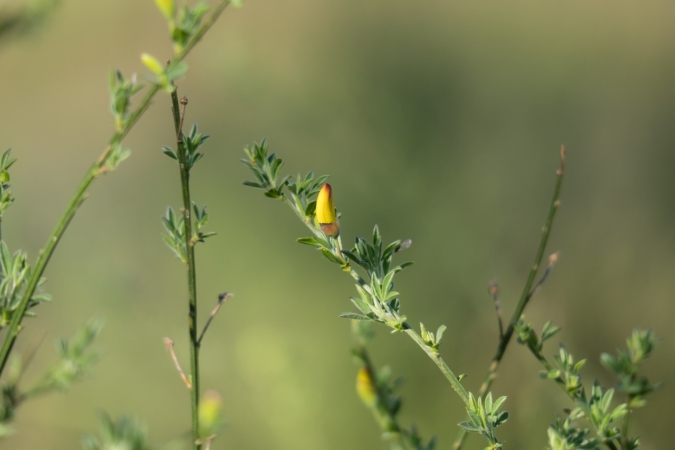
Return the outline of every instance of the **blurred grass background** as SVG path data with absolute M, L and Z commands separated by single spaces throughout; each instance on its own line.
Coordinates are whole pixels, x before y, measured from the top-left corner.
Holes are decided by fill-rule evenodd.
M 249 1 L 242 10 L 230 10 L 188 59 L 192 70 L 178 88 L 190 99 L 187 120 L 212 135 L 205 161 L 193 172 L 194 199 L 209 206 L 212 229 L 220 234 L 197 252 L 202 320 L 221 291 L 235 291 L 206 337 L 202 353 L 203 387 L 222 391 L 229 427 L 213 446 L 217 449 L 385 449 L 370 415 L 353 392 L 356 367 L 351 363 L 349 324 L 336 316 L 350 307 L 351 279 L 293 239 L 308 234 L 288 209 L 240 183 L 250 175 L 238 161 L 244 145 L 264 137 L 287 162 L 287 171 L 330 173 L 347 243 L 379 224 L 386 240 L 412 238 L 414 245 L 402 256 L 418 263 L 399 278 L 404 310 L 413 323 L 449 326 L 441 353 L 472 390 L 477 389 L 496 345 L 497 331 L 487 283 L 498 279 L 507 315 L 515 305 L 538 242 L 553 185 L 559 144 L 568 146 L 568 164 L 560 211 L 548 249 L 561 251 L 560 262 L 526 314 L 539 328 L 548 318 L 564 328 L 559 338 L 577 358 L 589 358 L 584 379 L 610 381 L 597 361 L 600 353 L 620 347 L 633 326 L 653 327 L 664 340 L 645 372 L 666 386 L 632 422 L 646 449 L 668 448 L 675 349 L 672 345 L 675 279 L 675 193 L 673 189 L 675 126 L 675 4 L 669 1 L 449 1 Z M 161 96 L 125 142 L 134 154 L 120 169 L 97 184 L 60 245 L 46 274 L 54 303 L 40 307 L 17 348 L 24 351 L 44 329 L 48 337 L 28 375 L 37 375 L 54 356 L 50 343 L 95 315 L 107 320 L 99 344 L 106 352 L 93 377 L 68 392 L 24 405 L 17 420 L 19 434 L 0 443 L 0 449 L 78 448 L 81 434 L 95 430 L 98 410 L 141 416 L 156 443 L 176 439 L 189 427 L 189 399 L 160 341 L 166 335 L 176 340 L 179 355 L 187 365 L 185 278 L 183 269 L 161 241 L 159 218 L 168 204 L 179 205 L 178 171 L 159 149 L 173 140 L 168 96 Z M 14 148 L 13 188 L 17 201 L 3 222 L 3 234 L 12 248 L 27 248 L 33 260 L 87 167 L 98 156 L 113 130 L 108 110 L 108 70 L 142 71 L 138 56 L 145 51 L 164 59 L 171 55 L 163 21 L 152 2 L 65 0 L 44 30 L 0 48 L 0 148 Z M 439 434 L 441 450 L 450 448 L 464 411 L 445 379 L 410 340 L 381 330 L 372 351 L 375 360 L 405 377 L 403 423 L 416 422 L 424 435 Z M 492 391 L 505 396 L 513 418 L 500 431 L 509 448 L 543 448 L 547 427 L 569 402 L 553 383 L 539 380 L 537 363 L 521 346 L 511 345 Z M 468 449 L 483 448 L 479 438 L 471 437 Z

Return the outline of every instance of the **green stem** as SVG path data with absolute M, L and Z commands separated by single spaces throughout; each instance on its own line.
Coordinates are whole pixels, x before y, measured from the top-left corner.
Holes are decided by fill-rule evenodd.
M 630 407 L 633 398 L 632 395 L 628 395 L 627 403 L 628 407 L 622 426 L 622 448 L 628 448 L 629 438 L 628 433 L 629 431 L 630 421 L 632 410 Z
M 196 269 L 194 246 L 192 242 L 192 220 L 191 215 L 192 205 L 189 182 L 190 176 L 189 169 L 186 162 L 186 150 L 183 140 L 179 102 L 176 88 L 171 94 L 174 124 L 177 138 L 177 150 L 182 192 L 184 224 L 185 229 L 184 236 L 184 243 L 186 251 L 188 279 L 189 307 L 188 313 L 192 386 L 191 392 L 192 428 L 194 450 L 199 450 L 201 446 L 199 432 L 199 396 L 200 392 L 199 361 L 199 348 L 197 330 L 197 302 Z
M 419 345 L 438 367 L 448 380 L 455 391 L 466 405 L 469 406 L 469 394 L 468 392 L 461 383 L 456 375 L 451 370 L 440 356 L 439 353 L 427 345 L 420 335 L 415 332 L 406 321 L 403 325 L 405 333 L 409 336 Z
M 542 261 L 550 234 L 554 218 L 560 204 L 559 198 L 564 171 L 565 156 L 564 147 L 561 147 L 560 156 L 560 166 L 556 173 L 557 178 L 546 222 L 542 232 L 540 243 L 535 258 L 522 292 L 518 303 L 512 315 L 505 333 L 500 338 L 497 348 L 483 382 L 478 393 L 478 397 L 483 397 L 488 391 L 495 377 L 500 363 L 515 331 L 514 326 L 522 315 L 524 310 L 532 296 L 534 292 L 532 288 Z M 459 450 L 462 446 L 468 432 L 462 428 L 458 435 L 453 446 L 454 450 Z
M 23 296 L 14 312 L 0 351 L 0 375 L 2 375 L 12 349 L 21 329 L 21 324 L 30 300 L 33 296 L 46 267 L 54 251 L 78 209 L 87 197 L 89 188 L 94 181 L 106 171 L 105 167 L 112 150 L 118 145 L 134 126 L 149 107 L 152 99 L 161 87 L 157 85 L 153 85 L 143 98 L 138 107 L 129 117 L 122 129 L 115 133 L 110 140 L 108 145 L 99 158 L 90 168 L 76 190 L 45 246 L 40 252 Z M 185 58 L 188 54 L 215 22 L 231 1 L 227 0 L 221 2 L 214 10 L 210 16 L 200 27 L 182 51 L 175 55 L 174 61 L 178 62 Z

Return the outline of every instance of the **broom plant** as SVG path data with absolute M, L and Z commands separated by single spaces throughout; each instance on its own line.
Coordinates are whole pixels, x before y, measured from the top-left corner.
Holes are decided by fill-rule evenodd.
M 420 323 L 419 332 L 413 329 L 402 311 L 400 295 L 394 288 L 395 276 L 413 263 L 394 264 L 393 258 L 411 245 L 410 240 L 397 240 L 385 246 L 379 228 L 375 225 L 371 240 L 357 237 L 352 248 L 344 249 L 340 235 L 339 214 L 334 205 L 333 189 L 327 182 L 328 176 L 315 177 L 313 172 L 295 177 L 280 175 L 284 162 L 274 153 L 270 153 L 264 141 L 244 149 L 247 157 L 242 160 L 254 176 L 254 180 L 243 182 L 247 186 L 263 190 L 265 196 L 284 202 L 308 228 L 313 236 L 300 238 L 298 242 L 315 248 L 328 260 L 337 265 L 354 279 L 357 295 L 349 298 L 356 310 L 339 315 L 353 321 L 357 345 L 353 352 L 360 366 L 357 376 L 357 394 L 371 411 L 392 450 L 433 450 L 437 440 L 423 441 L 414 427 L 405 430 L 397 419 L 402 400 L 393 393 L 398 383 L 392 380 L 388 369 L 376 370 L 366 348 L 372 336 L 369 326 L 373 324 L 385 325 L 394 333 L 405 333 L 424 351 L 444 375 L 463 403 L 468 415 L 459 425 L 461 430 L 453 446 L 459 450 L 469 432 L 482 436 L 487 445 L 484 450 L 496 450 L 504 447 L 503 442 L 496 437 L 496 428 L 508 421 L 509 413 L 501 408 L 506 399 L 505 395 L 495 399 L 490 390 L 506 350 L 515 335 L 544 366 L 543 377 L 554 380 L 574 402 L 575 408 L 567 412 L 566 419 L 557 419 L 548 431 L 548 449 L 555 450 L 596 449 L 631 450 L 637 448 L 639 440 L 629 437 L 629 420 L 632 410 L 643 405 L 645 395 L 658 387 L 639 374 L 638 369 L 658 342 L 651 331 L 636 330 L 628 343 L 628 350 L 620 351 L 617 357 L 604 354 L 601 362 L 620 379 L 620 387 L 626 394 L 626 402 L 612 407 L 614 389 L 604 389 L 596 382 L 588 394 L 581 383 L 579 373 L 584 361 L 576 362 L 563 346 L 554 358 L 556 367 L 543 355 L 543 342 L 555 335 L 558 329 L 547 323 L 539 337 L 524 320 L 524 311 L 534 295 L 547 279 L 558 259 L 558 253 L 551 254 L 546 265 L 542 267 L 554 219 L 560 204 L 559 200 L 565 165 L 565 150 L 562 146 L 554 191 L 538 248 L 521 295 L 506 326 L 503 322 L 498 285 L 491 282 L 488 290 L 493 299 L 499 330 L 498 344 L 483 382 L 475 395 L 462 384 L 464 375 L 456 376 L 440 355 L 439 348 L 446 329 L 443 324 L 434 332 Z M 577 422 L 583 419 L 590 423 L 595 433 L 592 437 L 591 430 L 577 427 Z M 623 418 L 622 427 L 615 425 Z

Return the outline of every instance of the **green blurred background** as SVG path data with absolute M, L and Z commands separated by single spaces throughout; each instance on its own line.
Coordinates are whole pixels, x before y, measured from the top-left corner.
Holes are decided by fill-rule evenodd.
M 666 384 L 635 417 L 634 426 L 646 449 L 670 448 L 674 349 L 675 233 L 673 174 L 675 167 L 675 3 L 667 0 L 527 1 L 263 1 L 249 1 L 242 10 L 230 10 L 188 59 L 191 69 L 178 88 L 190 99 L 187 119 L 213 136 L 193 176 L 195 200 L 208 204 L 216 237 L 198 249 L 198 271 L 202 321 L 221 291 L 236 292 L 211 327 L 202 350 L 202 386 L 221 391 L 229 428 L 215 441 L 214 449 L 386 449 L 372 418 L 355 395 L 349 324 L 336 316 L 350 308 L 351 280 L 309 248 L 294 242 L 307 233 L 289 209 L 240 184 L 250 176 L 239 162 L 244 145 L 263 138 L 286 160 L 287 171 L 330 173 L 346 242 L 380 224 L 385 240 L 410 237 L 415 244 L 403 256 L 418 263 L 398 278 L 404 309 L 412 323 L 449 326 L 441 353 L 457 373 L 467 373 L 466 386 L 476 391 L 496 345 L 497 328 L 486 284 L 495 277 L 500 285 L 506 314 L 513 309 L 537 246 L 553 185 L 560 143 L 568 147 L 568 164 L 560 211 L 548 249 L 561 251 L 561 261 L 526 313 L 539 328 L 548 318 L 564 328 L 547 350 L 553 354 L 560 339 L 575 356 L 589 358 L 584 379 L 611 382 L 597 361 L 600 353 L 620 347 L 633 326 L 653 327 L 664 340 L 645 372 Z M 96 315 L 107 321 L 98 346 L 106 351 L 93 376 L 64 395 L 52 395 L 21 407 L 17 435 L 0 443 L 2 449 L 76 449 L 82 434 L 96 429 L 98 410 L 134 414 L 146 421 L 154 442 L 170 442 L 189 428 L 189 399 L 161 343 L 165 335 L 174 338 L 180 358 L 187 363 L 186 283 L 183 268 L 160 240 L 160 217 L 167 205 L 180 204 L 177 170 L 159 149 L 173 140 L 168 96 L 161 95 L 125 142 L 134 154 L 118 171 L 97 183 L 58 249 L 46 274 L 54 302 L 40 307 L 17 346 L 24 351 L 45 330 L 48 337 L 27 377 L 37 376 L 54 355 L 51 342 Z M 171 55 L 164 22 L 151 0 L 65 0 L 43 30 L 0 47 L 0 148 L 14 148 L 13 188 L 17 201 L 3 222 L 3 235 L 13 249 L 26 248 L 34 259 L 89 164 L 99 155 L 112 131 L 107 94 L 108 70 L 143 71 L 138 56 L 144 51 L 165 59 Z M 464 413 L 461 403 L 437 369 L 409 339 L 380 330 L 373 347 L 373 359 L 405 377 L 402 423 L 416 422 L 424 436 L 439 435 L 441 449 L 449 449 Z M 500 430 L 508 448 L 544 448 L 547 427 L 569 402 L 553 383 L 539 380 L 537 362 L 519 345 L 510 346 L 493 391 L 505 396 L 513 418 Z M 483 441 L 472 436 L 467 449 L 482 448 Z

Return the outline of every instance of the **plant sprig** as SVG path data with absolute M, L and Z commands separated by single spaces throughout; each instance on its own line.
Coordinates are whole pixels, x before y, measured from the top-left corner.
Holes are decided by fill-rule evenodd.
M 557 421 L 549 430 L 549 444 L 552 450 L 570 450 L 591 448 L 595 449 L 603 445 L 610 449 L 634 450 L 639 446 L 639 439 L 630 437 L 628 427 L 631 410 L 646 404 L 645 395 L 659 387 L 659 384 L 650 384 L 647 378 L 638 373 L 639 366 L 648 358 L 659 341 L 651 330 L 643 331 L 636 328 L 627 342 L 628 350 L 619 350 L 617 358 L 606 353 L 602 354 L 601 361 L 609 371 L 616 375 L 620 381 L 619 388 L 627 394 L 627 401 L 612 408 L 615 389 L 604 389 L 596 380 L 588 394 L 583 384 L 580 371 L 585 364 L 585 360 L 575 361 L 574 357 L 561 345 L 558 352 L 553 358 L 555 366 L 543 354 L 544 343 L 559 331 L 558 327 L 551 326 L 550 321 L 545 324 L 540 335 L 535 332 L 532 326 L 522 318 L 515 326 L 518 337 L 518 342 L 526 346 L 543 366 L 540 376 L 553 381 L 560 386 L 575 404 L 575 408 L 564 422 Z M 584 419 L 594 428 L 596 438 L 586 438 L 590 431 L 573 426 L 574 421 Z M 624 423 L 621 427 L 617 424 L 622 418 Z
M 164 145 L 163 153 L 176 162 L 179 171 L 182 200 L 182 206 L 178 215 L 171 206 L 167 208 L 166 215 L 162 220 L 166 233 L 161 236 L 174 254 L 186 265 L 188 288 L 188 328 L 190 344 L 190 376 L 186 376 L 173 349 L 173 340 L 169 338 L 164 339 L 175 366 L 185 385 L 190 391 L 192 419 L 192 448 L 199 450 L 203 446 L 208 449 L 222 425 L 220 395 L 210 390 L 204 396 L 204 400 L 200 398 L 199 352 L 203 338 L 213 319 L 224 302 L 231 297 L 232 293 L 223 293 L 218 296 L 218 302 L 200 333 L 198 333 L 197 316 L 197 292 L 195 246 L 216 233 L 202 231 L 210 219 L 205 206 L 200 207 L 192 200 L 190 180 L 191 172 L 195 165 L 204 155 L 198 151 L 208 140 L 210 136 L 199 133 L 196 123 L 187 135 L 183 133 L 182 128 L 188 101 L 186 97 L 178 99 L 177 88 L 171 92 L 173 119 L 176 141 L 176 150 Z
M 27 388 L 23 389 L 21 386 L 25 371 L 38 346 L 24 358 L 18 356 L 12 358 L 8 375 L 2 385 L 2 398 L 0 404 L 0 438 L 13 433 L 14 429 L 11 423 L 15 417 L 17 408 L 28 400 L 53 392 L 61 392 L 69 389 L 72 385 L 88 376 L 92 368 L 99 359 L 99 353 L 91 348 L 102 327 L 102 321 L 92 320 L 78 329 L 76 333 L 70 340 L 62 339 L 58 340 L 57 347 L 58 357 L 37 380 Z
M 167 83 L 155 82 L 142 99 L 136 109 L 130 113 L 129 108 L 131 97 L 140 91 L 132 78 L 128 80 L 116 73 L 111 76 L 111 107 L 115 122 L 115 132 L 99 158 L 90 168 L 73 195 L 64 212 L 40 253 L 27 281 L 21 298 L 13 311 L 4 340 L 0 349 L 0 375 L 3 373 L 11 351 L 18 336 L 24 316 L 31 303 L 36 291 L 42 282 L 42 275 L 57 245 L 74 217 L 76 212 L 88 196 L 88 192 L 94 181 L 104 174 L 116 168 L 119 163 L 129 155 L 129 151 L 121 147 L 122 141 L 149 107 L 152 99 L 160 89 L 166 88 L 176 74 L 169 71 L 170 67 L 177 67 L 215 22 L 229 4 L 229 0 L 221 0 L 206 21 L 195 23 L 188 40 L 182 48 L 176 50 L 169 66 L 164 72 L 167 76 Z
M 393 255 L 408 247 L 411 243 L 396 241 L 384 247 L 378 226 L 374 227 L 372 241 L 356 237 L 355 246 L 350 250 L 344 250 L 339 233 L 338 213 L 330 210 L 332 206 L 331 189 L 329 185 L 320 185 L 328 179 L 326 175 L 316 180 L 312 171 L 305 176 L 297 175 L 295 183 L 290 176 L 279 178 L 283 162 L 275 153 L 269 154 L 266 141 L 244 149 L 248 159 L 241 160 L 252 172 L 257 181 L 244 181 L 247 186 L 263 189 L 266 196 L 284 201 L 311 231 L 314 237 L 298 239 L 300 243 L 313 246 L 328 260 L 339 265 L 343 271 L 348 273 L 357 281 L 356 288 L 359 296 L 351 299 L 360 313 L 343 313 L 341 317 L 351 319 L 378 322 L 388 326 L 394 332 L 404 332 L 420 346 L 441 371 L 469 410 L 473 410 L 475 401 L 456 376 L 440 356 L 438 348 L 445 327 L 441 326 L 435 334 L 431 334 L 424 326 L 420 325 L 421 335 L 412 329 L 401 309 L 400 294 L 394 290 L 394 276 L 413 263 L 405 263 L 391 268 Z M 484 435 L 492 449 L 500 448 L 501 444 L 494 435 L 494 428 Z M 318 218 L 319 212 L 333 222 L 328 224 Z M 496 426 L 502 422 L 488 422 L 486 426 Z M 365 275 L 361 275 L 355 268 L 353 264 Z M 318 200 L 323 200 L 322 204 L 317 204 Z

